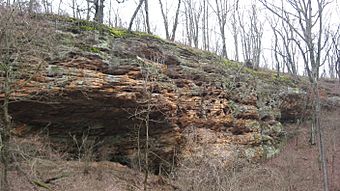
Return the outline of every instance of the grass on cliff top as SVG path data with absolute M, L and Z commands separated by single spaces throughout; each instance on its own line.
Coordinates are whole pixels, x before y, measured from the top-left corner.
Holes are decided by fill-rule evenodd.
M 293 77 L 287 74 L 280 73 L 279 77 L 276 72 L 271 70 L 267 69 L 260 68 L 256 70 L 242 65 L 241 63 L 234 61 L 224 59 L 223 62 L 224 65 L 235 72 L 239 72 L 249 74 L 258 79 L 265 81 L 269 83 L 274 83 L 279 85 L 283 85 L 295 87 L 297 85 L 296 84 Z
M 67 30 L 70 30 L 71 32 L 75 32 L 77 33 L 85 31 L 98 31 L 104 33 L 106 33 L 116 38 L 140 37 L 149 37 L 158 39 L 162 39 L 158 36 L 142 32 L 134 31 L 129 32 L 127 29 L 110 27 L 104 24 L 100 24 L 95 22 L 84 20 L 68 17 L 57 16 L 53 16 L 54 20 L 57 20 L 69 24 Z
M 256 70 L 246 67 L 244 69 L 245 72 L 250 74 L 262 80 L 270 83 L 274 83 L 280 85 L 285 85 L 295 87 L 296 85 L 295 81 L 294 83 L 294 79 L 291 75 L 285 74 L 280 73 L 280 75 L 276 75 L 278 74 L 274 71 L 268 69 L 264 69 L 260 68 L 261 69 Z

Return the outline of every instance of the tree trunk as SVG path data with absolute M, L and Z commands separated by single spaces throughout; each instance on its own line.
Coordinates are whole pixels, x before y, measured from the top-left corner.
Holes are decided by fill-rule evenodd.
M 159 0 L 159 2 L 160 6 L 163 19 L 164 26 L 166 35 L 166 39 L 169 40 L 170 40 L 169 28 L 169 24 L 167 16 L 167 12 L 165 12 L 163 5 L 162 0 Z
M 322 167 L 323 179 L 323 185 L 324 191 L 328 191 L 329 190 L 328 177 L 328 172 L 327 168 L 326 155 L 324 147 L 323 133 L 323 129 L 321 128 L 320 121 L 320 114 L 321 110 L 320 97 L 318 86 L 318 82 L 317 81 L 313 84 L 314 90 L 315 95 L 316 93 L 316 104 L 315 111 L 316 121 L 316 128 L 319 134 L 319 145 L 320 159 Z
M 72 0 L 72 4 L 73 18 L 77 17 L 76 16 L 76 11 L 75 0 Z
M 185 7 L 185 28 L 187 41 L 187 45 L 192 46 L 192 32 L 190 24 L 191 14 L 190 16 L 191 5 L 189 3 L 191 2 L 186 2 Z
M 146 19 L 145 17 L 146 21 L 147 33 L 151 34 L 151 29 L 149 19 L 149 11 L 148 4 L 148 0 L 144 0 L 145 4 L 145 15 Z
M 8 168 L 10 160 L 9 159 L 9 146 L 10 138 L 11 122 L 11 118 L 8 111 L 8 107 L 10 95 L 10 81 L 9 83 L 10 73 L 8 68 L 5 72 L 5 76 L 4 89 L 5 91 L 4 102 L 2 106 L 1 119 L 1 126 L 0 139 L 1 143 L 0 147 L 1 149 L 0 153 L 1 167 L 1 190 L 5 191 L 9 191 L 9 186 L 7 176 Z
M 174 24 L 173 23 L 173 28 L 172 32 L 171 41 L 175 41 L 176 32 L 178 24 L 179 12 L 180 12 L 181 0 L 178 0 L 178 6 L 176 12 Z
M 233 37 L 234 41 L 235 54 L 234 59 L 237 61 L 239 61 L 239 57 L 238 42 L 238 32 L 237 25 L 236 14 L 235 12 L 238 10 L 234 10 L 236 11 L 233 13 L 232 24 Z
M 194 14 L 193 21 L 194 21 L 193 24 L 195 27 L 195 32 L 193 38 L 194 36 L 194 42 L 195 48 L 198 48 L 199 44 L 199 37 L 198 39 L 199 35 L 199 17 L 200 17 L 199 15 L 200 13 L 196 14 Z
M 150 106 L 151 103 L 148 103 L 148 108 L 147 115 L 145 121 L 146 138 L 145 143 L 145 169 L 144 186 L 144 191 L 147 191 L 147 187 L 149 171 L 149 163 L 148 159 L 149 153 L 149 125 L 150 109 L 151 109 Z
M 86 19 L 88 22 L 90 19 L 90 13 L 91 11 L 90 0 L 87 0 L 87 6 Z
M 207 6 L 206 11 L 206 20 L 205 18 L 206 22 L 207 29 L 206 33 L 207 37 L 207 51 L 211 50 L 210 49 L 210 34 L 209 29 L 210 31 L 209 26 L 209 6 Z
M 94 4 L 95 6 L 95 13 L 94 20 L 99 23 L 102 24 L 104 19 L 104 1 L 106 0 L 96 0 Z
M 145 144 L 145 166 L 144 187 L 144 191 L 146 191 L 148 190 L 147 183 L 148 185 L 149 167 L 149 129 L 150 119 L 150 115 L 152 108 L 151 102 L 152 100 L 152 88 L 150 91 L 147 86 L 149 82 L 149 74 L 147 73 L 145 77 L 144 86 L 144 92 L 147 99 L 147 104 L 145 116 L 143 120 L 144 120 L 145 124 L 145 137 L 146 135 Z
M 227 13 L 229 12 L 227 1 L 225 1 L 215 0 L 216 6 L 216 12 L 215 10 L 218 20 L 218 21 L 222 43 L 222 55 L 224 58 L 228 58 L 227 51 L 225 30 Z
M 221 29 L 222 44 L 222 55 L 224 58 L 228 58 L 227 54 L 226 43 L 226 38 L 224 32 L 224 28 L 223 30 Z
M 206 0 L 203 0 L 203 10 L 202 25 L 202 36 L 203 50 L 207 50 L 207 45 L 206 30 L 207 26 L 206 28 L 206 19 L 205 21 L 206 17 Z
M 108 1 L 110 2 L 109 5 L 109 27 L 112 27 L 112 23 L 111 19 L 112 15 L 112 0 Z
M 60 0 L 58 6 L 58 13 L 56 14 L 60 15 L 61 9 L 62 0 Z
M 129 25 L 128 31 L 131 32 L 134 19 L 136 18 L 137 14 L 140 9 L 142 5 L 145 0 L 140 0 L 139 4 L 138 5 L 131 18 Z
M 316 113 L 314 113 L 313 116 L 312 122 L 310 130 L 310 143 L 311 145 L 315 145 L 316 143 L 316 125 L 317 127 L 316 123 L 317 124 L 316 120 L 317 118 Z M 314 111 L 316 110 L 314 107 Z M 315 105 L 314 106 L 315 108 Z

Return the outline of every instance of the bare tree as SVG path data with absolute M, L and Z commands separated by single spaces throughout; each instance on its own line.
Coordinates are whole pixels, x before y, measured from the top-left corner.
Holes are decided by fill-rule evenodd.
M 239 61 L 239 48 L 238 50 L 239 43 L 238 45 L 239 40 L 238 38 L 239 30 L 237 16 L 237 14 L 239 10 L 239 0 L 235 0 L 234 3 L 231 16 L 231 22 L 232 34 L 234 41 L 234 48 L 235 54 L 234 59 L 237 61 Z
M 212 5 L 210 4 L 211 7 L 215 13 L 217 17 L 218 21 L 219 28 L 222 44 L 222 56 L 226 58 L 228 58 L 226 42 L 226 26 L 228 17 L 228 13 L 231 11 L 231 7 L 228 0 L 215 0 L 215 5 Z
M 135 16 L 134 20 L 131 26 L 133 26 L 135 31 L 140 31 L 147 32 L 148 29 L 147 28 L 146 16 L 144 11 L 138 11 L 136 15 Z
M 281 66 L 283 66 L 282 59 L 279 59 L 279 57 L 282 53 L 281 47 L 279 45 L 279 39 L 277 29 L 278 25 L 276 21 L 272 22 L 271 23 L 271 27 L 273 31 L 274 37 L 274 43 L 272 45 L 272 49 L 274 52 L 274 57 L 276 64 L 277 77 L 279 77 L 280 76 Z M 284 70 L 283 68 L 282 71 Z
M 330 3 L 325 0 L 317 0 L 313 5 L 311 0 L 292 0 L 282 1 L 281 7 L 268 2 L 267 0 L 260 0 L 261 3 L 272 13 L 288 25 L 290 29 L 297 35 L 297 39 L 293 39 L 299 49 L 313 90 L 314 98 L 314 118 L 312 127 L 314 127 L 318 130 L 319 138 L 319 148 L 323 174 L 324 191 L 329 191 L 328 181 L 328 177 L 323 138 L 322 129 L 320 126 L 320 98 L 318 85 L 319 73 L 320 67 L 324 64 L 324 60 L 321 59 L 324 56 L 327 39 L 324 39 L 323 32 L 325 24 L 324 21 L 324 9 Z M 312 144 L 314 144 L 315 130 L 311 129 L 312 134 L 311 136 Z M 297 20 L 297 22 L 293 21 Z
M 109 19 L 108 17 L 109 21 L 108 25 L 111 27 L 113 26 L 111 18 L 112 18 L 112 0 L 109 0 L 109 17 L 108 15 Z
M 243 56 L 246 63 L 252 63 L 250 64 L 254 69 L 258 69 L 259 67 L 262 48 L 263 25 L 258 16 L 257 12 L 258 10 L 254 2 L 253 2 L 251 6 L 251 10 L 246 10 L 248 13 L 248 17 L 239 14 L 238 16 L 239 20 L 241 39 L 243 52 Z M 241 19 L 244 18 L 244 17 L 248 19 L 248 20 Z
M 114 27 L 123 27 L 123 22 L 120 16 L 120 13 L 118 8 L 114 10 L 113 9 L 114 19 Z
M 95 13 L 94 17 L 94 21 L 98 22 L 99 23 L 103 23 L 104 17 L 104 1 L 106 0 L 94 0 Z
M 76 18 L 81 18 L 84 12 L 86 13 L 86 20 L 90 20 L 90 16 L 93 10 L 94 10 L 94 16 L 93 20 L 101 24 L 104 23 L 104 19 L 105 17 L 104 12 L 105 4 L 105 0 L 86 0 L 86 7 L 82 7 L 78 5 L 76 0 L 72 0 L 72 4 L 71 7 L 73 11 L 73 17 Z M 111 15 L 112 1 L 113 0 L 110 0 L 109 5 L 110 3 L 109 16 L 109 25 L 110 23 Z M 124 0 L 116 0 L 117 3 L 123 3 L 126 1 Z
M 47 0 L 42 0 L 42 4 L 44 8 L 44 12 L 47 13 L 52 13 L 53 12 L 52 9 L 52 2 L 50 2 Z
M 331 54 L 329 54 L 329 65 L 331 76 L 336 77 L 339 79 L 340 79 L 340 25 L 334 33 L 333 31 L 331 35 L 332 41 L 332 50 L 333 50 Z M 331 74 L 334 73 L 336 74 Z
M 145 20 L 148 34 L 149 33 L 151 33 L 151 30 L 149 20 L 148 4 L 148 0 L 140 0 L 138 5 L 133 14 L 130 21 L 128 31 L 131 31 L 132 30 L 132 26 L 135 19 L 140 9 L 144 2 L 145 6 L 145 18 L 146 16 Z
M 24 86 L 31 81 L 40 69 L 44 61 L 42 54 L 44 54 L 49 50 L 50 44 L 47 46 L 47 42 L 51 42 L 48 38 L 48 31 L 41 27 L 39 21 L 33 21 L 29 15 L 25 15 L 25 13 L 19 12 L 17 8 L 13 7 L 14 8 L 5 8 L 0 9 L 0 13 L 2 16 L 0 19 L 0 77 L 1 81 L 0 92 L 1 97 L 0 124 L 0 163 L 1 167 L 0 180 L 0 190 L 9 191 L 9 187 L 7 179 L 7 173 L 10 161 L 10 152 L 9 147 L 11 136 L 10 132 L 12 127 L 12 118 L 10 114 L 9 107 L 13 93 L 17 92 Z M 45 39 L 46 45 L 40 43 L 41 39 Z M 39 40 L 39 47 L 34 45 L 38 44 Z M 30 69 L 27 70 L 28 65 Z
M 72 0 L 72 4 L 71 9 L 72 7 L 73 18 L 76 18 L 76 0 Z
M 273 20 L 275 21 L 271 21 L 271 28 L 272 28 L 275 39 L 274 47 L 273 49 L 275 57 L 275 59 L 277 63 L 277 72 L 278 76 L 280 71 L 280 67 L 279 63 L 281 63 L 282 71 L 283 73 L 285 68 L 287 68 L 289 74 L 291 74 L 296 77 L 298 75 L 297 70 L 296 58 L 297 54 L 297 49 L 296 45 L 292 39 L 296 39 L 296 35 L 294 35 L 294 32 L 283 22 L 278 21 L 280 20 Z
M 149 156 L 151 152 L 150 145 L 150 124 L 152 120 L 151 117 L 151 113 L 157 110 L 157 107 L 154 100 L 152 93 L 154 90 L 155 81 L 156 79 L 153 72 L 148 68 L 151 66 L 144 65 L 142 70 L 143 80 L 143 88 L 142 92 L 143 96 L 138 102 L 143 107 L 138 108 L 132 113 L 130 117 L 138 120 L 141 122 L 138 128 L 137 136 L 137 144 L 138 154 L 137 152 L 139 168 L 144 170 L 144 191 L 148 190 L 148 187 L 147 187 L 150 170 L 149 161 Z M 142 129 L 145 130 L 145 143 L 140 145 L 141 137 L 141 127 L 145 127 Z M 144 149 L 144 155 L 142 160 L 141 146 L 143 145 Z M 143 163 L 140 161 L 143 160 L 144 164 L 143 169 L 141 164 Z
M 203 0 L 203 8 L 202 25 L 202 37 L 203 49 L 208 51 L 209 49 L 209 7 L 207 1 L 208 0 Z
M 186 0 L 184 1 L 184 5 L 185 11 L 184 9 L 185 24 L 186 36 L 188 43 L 191 47 L 193 44 L 195 48 L 198 48 L 199 44 L 199 35 L 200 29 L 199 31 L 201 13 L 202 11 L 202 6 L 201 1 L 198 5 L 197 3 L 199 3 L 192 0 Z
M 173 24 L 172 31 L 170 34 L 170 30 L 169 28 L 170 22 L 168 17 L 169 13 L 169 11 L 166 7 L 165 9 L 162 0 L 159 0 L 159 2 L 163 19 L 163 21 L 165 29 L 166 35 L 166 39 L 169 40 L 174 41 L 175 39 L 176 32 L 178 24 L 178 20 L 181 3 L 181 0 L 178 0 L 178 3 L 175 15 L 175 18 Z
M 131 31 L 132 29 L 133 22 L 135 19 L 137 15 L 137 14 L 139 11 L 144 2 L 144 0 L 140 0 L 138 5 L 133 14 L 130 20 L 128 31 Z
M 145 144 L 145 169 L 144 186 L 144 191 L 148 190 L 147 189 L 147 184 L 149 173 L 149 130 L 150 120 L 151 106 L 152 92 L 148 91 L 147 86 L 149 80 L 149 74 L 147 73 L 145 77 L 144 88 L 144 93 L 146 97 L 147 101 L 147 106 L 144 118 L 145 128 L 145 137 L 146 135 Z
M 171 39 L 171 41 L 175 41 L 176 31 L 177 29 L 179 16 L 180 8 L 182 0 L 178 0 L 178 4 L 176 12 L 175 19 L 173 25 Z
M 60 15 L 62 10 L 61 9 L 62 0 L 59 0 L 58 9 L 58 10 L 57 14 Z
M 151 30 L 149 18 L 149 11 L 148 0 L 144 0 L 144 3 L 145 7 L 144 5 L 145 11 L 145 20 L 147 29 L 147 33 L 151 34 Z
M 159 0 L 159 2 L 160 6 L 163 19 L 164 27 L 165 27 L 166 39 L 170 40 L 168 39 L 170 39 L 169 26 L 168 15 L 168 11 L 167 7 L 165 10 L 162 2 L 162 0 Z
M 192 33 L 193 33 L 191 29 L 190 22 L 191 21 L 190 18 L 190 12 L 188 12 L 192 9 L 189 7 L 188 7 L 191 3 L 191 1 L 185 1 L 184 6 L 185 4 L 184 8 L 185 7 L 184 13 L 185 19 L 185 25 L 186 37 L 188 45 L 192 46 L 192 35 L 193 37 Z
M 90 19 L 90 14 L 92 9 L 91 2 L 90 0 L 86 0 L 87 5 L 86 16 L 86 20 L 89 21 Z

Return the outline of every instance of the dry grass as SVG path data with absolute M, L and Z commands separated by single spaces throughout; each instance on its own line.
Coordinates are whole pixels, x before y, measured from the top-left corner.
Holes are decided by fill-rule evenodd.
M 22 173 L 12 170 L 10 176 L 11 177 L 10 182 L 12 190 L 17 191 L 26 190 L 24 191 L 43 190 L 68 191 L 110 191 L 143 190 L 143 175 L 127 167 L 117 163 L 107 162 L 92 162 L 89 167 L 89 174 L 83 174 L 84 163 L 76 161 L 61 161 L 39 160 L 35 160 L 35 172 L 37 172 L 35 176 L 30 175 L 26 178 Z M 172 190 L 172 187 L 161 179 L 155 176 L 150 176 L 148 187 L 152 190 Z M 21 168 L 26 172 L 30 172 L 32 168 L 31 164 L 21 163 Z M 41 185 L 45 185 L 48 189 L 43 188 Z M 33 182 L 35 183 L 29 183 L 28 178 Z
M 67 161 L 67 154 L 61 152 L 55 149 L 57 147 L 49 142 L 48 137 L 43 134 L 38 134 L 23 138 L 17 137 L 13 137 L 11 145 L 12 145 L 13 160 L 9 174 L 10 186 L 13 191 L 24 191 L 42 190 L 65 191 L 108 191 L 143 190 L 143 174 L 118 163 L 108 162 L 95 162 L 79 160 L 75 161 Z M 148 187 L 152 190 L 172 190 L 172 186 L 168 184 L 162 178 L 152 175 L 149 179 Z M 88 173 L 84 173 L 85 168 Z
M 286 190 L 313 191 L 322 190 L 322 173 L 320 164 L 318 146 L 311 146 L 309 143 L 309 123 L 305 123 L 300 127 L 299 132 L 294 138 L 290 140 L 285 148 L 279 156 L 266 162 L 261 166 L 266 167 L 274 168 L 281 172 L 284 179 L 288 181 L 289 185 Z M 323 112 L 321 125 L 323 129 L 328 169 L 330 189 L 336 191 L 340 190 L 340 175 L 338 171 L 340 167 L 340 154 L 339 152 L 340 144 L 339 140 L 340 136 L 340 109 L 333 111 Z
M 187 166 L 178 172 L 178 178 L 175 183 L 179 190 L 185 191 L 189 191 L 193 190 L 198 191 L 208 191 L 212 190 L 217 191 L 233 191 L 237 190 L 241 191 L 252 190 L 270 191 L 274 190 L 279 191 L 284 191 L 287 186 L 288 182 L 284 179 L 282 173 L 278 170 L 274 168 L 267 167 L 263 167 L 259 165 L 250 164 L 245 162 L 243 163 L 239 161 L 232 166 L 226 168 L 221 164 L 219 165 L 210 161 L 200 161 L 199 164 L 192 163 L 191 167 Z

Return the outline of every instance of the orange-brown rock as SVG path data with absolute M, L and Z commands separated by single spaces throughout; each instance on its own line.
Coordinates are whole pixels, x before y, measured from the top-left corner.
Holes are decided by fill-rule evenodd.
M 63 30 L 59 32 L 60 38 L 72 41 L 72 46 L 61 41 L 55 48 L 59 54 L 49 59 L 47 65 L 28 83 L 12 95 L 12 100 L 17 100 L 10 104 L 10 112 L 15 122 L 25 124 L 33 130 L 39 130 L 47 128 L 52 141 L 56 143 L 67 142 L 72 145 L 71 134 L 80 138 L 85 131 L 97 142 L 97 160 L 111 160 L 132 165 L 136 160 L 137 144 L 143 148 L 146 120 L 149 128 L 150 138 L 150 147 L 153 153 L 153 165 L 157 165 L 163 161 L 171 161 L 183 152 L 188 152 L 188 137 L 193 136 L 198 143 L 205 131 L 213 134 L 216 140 L 203 141 L 202 144 L 213 144 L 211 152 L 218 154 L 228 153 L 233 144 L 240 145 L 260 145 L 262 124 L 267 122 L 260 117 L 259 110 L 261 105 L 270 101 L 268 97 L 262 98 L 259 94 L 258 84 L 266 83 L 244 71 L 237 74 L 240 65 L 221 59 L 216 55 L 158 39 L 149 35 L 138 35 L 130 34 L 125 37 L 117 36 L 106 31 L 102 34 L 95 31 L 81 31 L 73 34 Z M 280 89 L 272 85 L 273 89 L 268 95 L 278 94 Z M 90 39 L 92 48 L 81 48 Z M 62 27 L 68 27 L 73 23 L 66 23 Z

